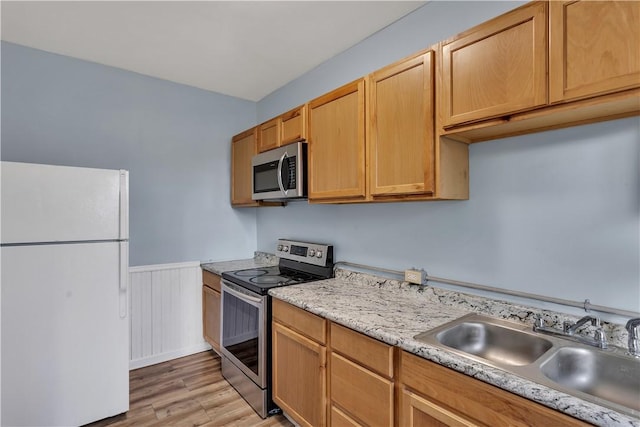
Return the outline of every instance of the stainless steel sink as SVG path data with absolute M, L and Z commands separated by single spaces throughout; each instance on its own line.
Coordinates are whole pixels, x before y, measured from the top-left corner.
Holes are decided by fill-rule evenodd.
M 574 389 L 620 405 L 640 411 L 640 363 L 636 360 L 612 353 L 585 348 L 571 347 L 565 347 L 559 349 L 544 361 L 540 366 L 541 372 L 552 381 L 570 389 Z
M 495 362 L 518 366 L 530 364 L 551 348 L 552 344 L 549 340 L 493 323 L 466 321 L 453 327 L 440 332 L 436 335 L 436 339 L 443 345 Z
M 611 346 L 607 349 L 601 349 L 574 342 L 564 338 L 536 333 L 527 325 L 476 314 L 468 314 L 436 328 L 417 334 L 414 339 L 448 351 L 489 366 L 495 367 L 528 380 L 636 418 L 640 418 L 640 360 L 624 354 L 626 350 Z
M 413 338 L 426 343 L 445 346 L 458 353 L 502 367 L 515 366 L 522 366 L 531 364 L 551 348 L 553 344 L 550 340 L 527 330 L 525 325 L 475 314 L 467 315 L 441 326 L 417 335 Z

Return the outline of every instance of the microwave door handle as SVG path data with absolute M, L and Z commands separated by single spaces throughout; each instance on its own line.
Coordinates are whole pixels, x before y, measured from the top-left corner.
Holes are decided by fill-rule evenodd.
M 281 191 L 286 195 L 287 195 L 288 190 L 285 190 L 282 178 L 282 168 L 284 161 L 284 160 L 287 156 L 287 154 L 285 151 L 279 160 L 278 167 L 278 171 L 277 175 L 278 183 L 279 186 Z

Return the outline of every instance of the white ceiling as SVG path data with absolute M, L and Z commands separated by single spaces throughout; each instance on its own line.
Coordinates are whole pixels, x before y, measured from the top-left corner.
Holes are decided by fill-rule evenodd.
M 423 5 L 423 1 L 82 1 L 1 1 L 1 40 L 82 59 L 253 101 L 257 101 L 318 65 Z

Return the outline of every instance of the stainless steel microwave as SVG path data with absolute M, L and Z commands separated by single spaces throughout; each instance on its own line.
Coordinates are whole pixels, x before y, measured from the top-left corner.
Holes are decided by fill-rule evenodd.
M 269 200 L 302 199 L 307 197 L 306 168 L 307 147 L 305 142 L 297 142 L 255 155 L 252 160 L 253 200 Z

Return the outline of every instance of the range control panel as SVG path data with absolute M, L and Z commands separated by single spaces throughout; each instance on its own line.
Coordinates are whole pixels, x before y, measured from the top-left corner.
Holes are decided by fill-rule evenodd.
M 333 246 L 331 245 L 303 242 L 281 239 L 279 239 L 277 245 L 275 253 L 278 257 L 320 266 L 324 267 L 333 263 Z

